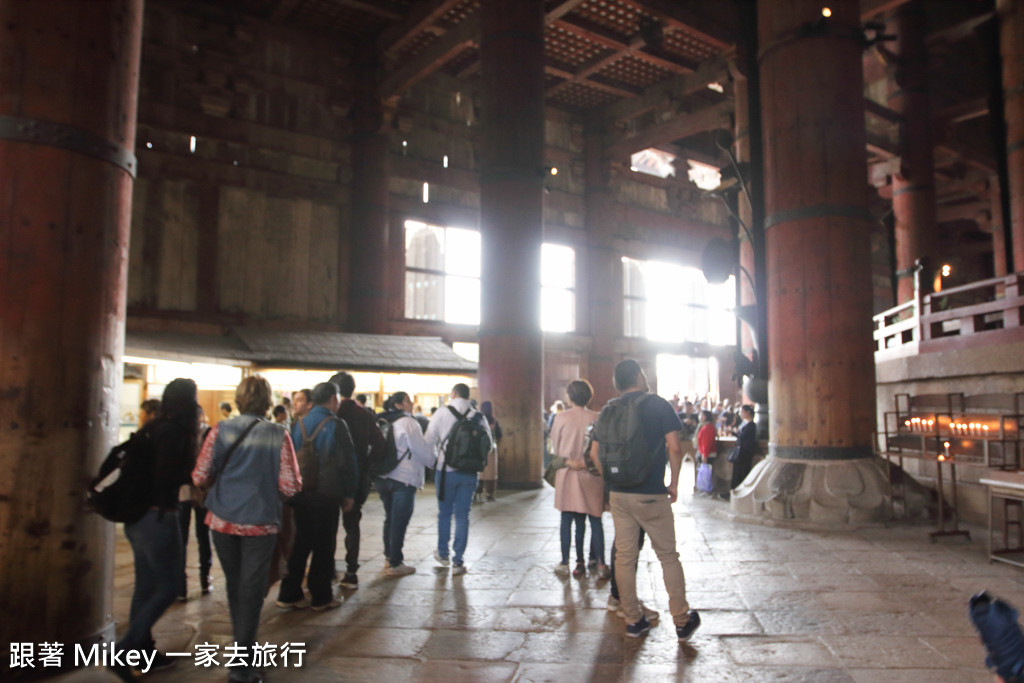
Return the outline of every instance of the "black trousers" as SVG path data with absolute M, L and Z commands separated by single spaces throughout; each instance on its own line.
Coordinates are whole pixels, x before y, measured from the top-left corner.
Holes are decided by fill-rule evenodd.
M 359 487 L 353 506 L 349 511 L 342 514 L 342 522 L 345 533 L 345 545 L 346 551 L 345 560 L 347 573 L 356 574 L 359 567 L 359 558 L 361 534 L 360 529 L 360 524 L 362 516 L 362 508 L 366 501 L 371 487 L 370 477 L 361 475 Z
M 191 501 L 178 501 L 178 519 L 182 537 L 181 569 L 178 581 L 178 596 L 187 596 L 186 550 L 190 533 L 190 523 L 194 511 L 195 521 L 195 533 L 198 545 L 201 577 L 208 577 L 212 564 L 212 553 L 209 527 L 205 523 L 207 510 L 194 505 Z
M 298 500 L 293 503 L 295 526 L 295 538 L 292 552 L 288 559 L 286 576 L 282 579 L 278 599 L 283 602 L 293 602 L 303 599 L 302 582 L 306 572 L 306 563 L 309 558 L 307 585 L 313 606 L 326 604 L 332 600 L 332 583 L 334 576 L 334 554 L 336 549 L 340 510 L 339 505 L 320 501 Z
M 753 454 L 746 455 L 741 454 L 733 465 L 732 474 L 730 484 L 730 489 L 736 489 L 744 480 L 752 468 Z

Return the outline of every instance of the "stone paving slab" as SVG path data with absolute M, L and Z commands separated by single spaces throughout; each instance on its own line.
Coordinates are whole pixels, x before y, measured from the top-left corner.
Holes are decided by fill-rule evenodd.
M 702 613 L 703 626 L 686 646 L 677 644 L 658 562 L 648 544 L 642 552 L 637 577 L 639 596 L 663 615 L 645 639 L 626 638 L 622 620 L 606 609 L 608 582 L 588 574 L 579 578 L 555 576 L 553 569 L 559 560 L 559 513 L 553 509 L 553 491 L 500 492 L 496 502 L 474 505 L 466 561 L 470 573 L 458 577 L 432 560 L 436 541 L 436 499 L 429 485 L 418 497 L 404 554 L 417 574 L 395 579 L 382 574 L 382 504 L 372 495 L 364 511 L 360 588 L 338 592 L 344 605 L 328 612 L 282 611 L 274 606 L 275 586 L 262 610 L 260 640 L 274 644 L 306 643 L 304 667 L 267 669 L 268 683 L 336 681 L 555 682 L 682 681 L 811 683 L 969 683 L 993 680 L 983 667 L 984 652 L 966 616 L 968 597 L 984 588 L 1024 608 L 1024 571 L 1008 565 L 987 563 L 982 530 L 974 530 L 974 543 L 957 538 L 930 543 L 930 527 L 919 523 L 834 531 L 810 530 L 736 520 L 723 502 L 685 495 L 675 507 L 679 551 L 686 571 L 689 602 Z M 154 629 L 159 646 L 185 652 L 198 643 L 229 643 L 230 629 L 222 574 L 214 561 L 215 593 L 200 597 L 193 569 L 189 602 L 172 606 Z M 133 577 L 130 548 L 119 530 L 115 556 L 114 615 L 123 629 L 129 605 Z M 226 669 L 197 667 L 187 658 L 172 670 L 147 677 L 156 683 L 225 681 Z M 61 683 L 86 683 L 114 680 L 95 668 L 56 676 Z M 605 514 L 606 547 L 610 549 L 614 527 Z M 189 545 L 190 566 L 197 564 L 194 539 Z

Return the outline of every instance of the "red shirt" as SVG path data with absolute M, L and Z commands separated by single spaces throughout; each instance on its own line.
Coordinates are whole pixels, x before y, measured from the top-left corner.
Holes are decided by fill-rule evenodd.
M 717 433 L 714 424 L 710 423 L 705 423 L 698 432 L 697 445 L 699 453 L 706 458 L 714 456 L 717 452 Z

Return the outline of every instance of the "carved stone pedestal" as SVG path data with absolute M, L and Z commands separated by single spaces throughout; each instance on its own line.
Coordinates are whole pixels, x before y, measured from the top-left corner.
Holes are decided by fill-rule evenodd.
M 757 464 L 742 484 L 732 492 L 731 509 L 738 514 L 774 520 L 800 521 L 830 527 L 882 522 L 890 518 L 889 490 L 884 459 L 877 457 L 848 460 L 789 460 L 770 456 Z M 909 518 L 919 517 L 926 510 L 926 496 L 919 491 L 908 488 L 904 510 L 896 510 Z

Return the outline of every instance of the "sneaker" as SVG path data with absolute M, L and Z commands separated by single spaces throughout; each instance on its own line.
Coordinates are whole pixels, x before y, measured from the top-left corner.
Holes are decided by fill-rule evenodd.
M 334 609 L 340 607 L 342 601 L 336 598 L 332 598 L 329 602 L 319 605 L 314 605 L 310 608 L 315 611 L 324 611 Z
M 650 622 L 646 618 L 642 617 L 639 621 L 633 624 L 627 624 L 626 629 L 626 637 L 637 638 L 645 635 L 650 630 L 651 626 Z
M 495 496 L 492 495 L 488 495 L 486 498 L 486 502 L 495 502 Z
M 203 575 L 200 577 L 201 589 L 201 595 L 207 595 L 211 593 L 213 589 L 212 578 L 208 575 Z
M 642 601 L 639 601 L 639 606 L 644 617 L 649 621 L 657 621 L 661 618 L 659 612 L 646 606 Z M 619 606 L 616 611 L 617 617 L 626 618 L 625 614 Z
M 676 627 L 677 638 L 679 642 L 686 642 L 695 631 L 699 628 L 701 621 L 699 613 L 695 610 L 694 610 L 689 613 L 688 621 L 684 625 Z
M 613 596 L 609 595 L 607 603 L 607 611 L 618 612 L 620 608 L 620 600 Z
M 596 570 L 599 565 L 596 559 L 592 558 L 587 562 L 587 567 L 588 571 L 592 572 Z
M 295 601 L 288 601 L 276 600 L 275 604 L 278 608 L 286 610 L 296 610 L 303 609 L 310 606 L 310 601 L 304 597 Z
M 554 572 L 559 575 L 563 576 L 567 576 L 570 572 L 569 567 L 567 563 L 561 563 L 555 566 Z
M 347 571 L 343 578 L 339 583 L 340 587 L 348 589 L 358 589 L 358 578 L 356 574 Z
M 467 569 L 464 563 L 458 562 L 453 565 L 452 572 L 451 572 L 453 576 L 459 575 L 463 575 L 467 573 Z
M 585 565 L 581 562 L 577 563 L 572 573 L 573 577 L 578 578 L 582 577 L 586 575 Z
M 414 574 L 416 571 L 414 567 L 402 564 L 389 567 L 385 570 L 385 574 L 389 576 L 396 577 L 404 576 Z
M 439 565 L 446 566 L 450 566 L 450 559 L 446 556 L 442 556 L 439 551 L 435 550 L 434 555 L 435 560 Z
M 603 580 L 609 579 L 611 576 L 611 571 L 608 565 L 600 564 L 596 566 L 596 571 L 598 579 Z

